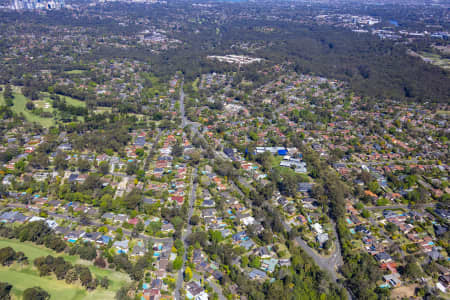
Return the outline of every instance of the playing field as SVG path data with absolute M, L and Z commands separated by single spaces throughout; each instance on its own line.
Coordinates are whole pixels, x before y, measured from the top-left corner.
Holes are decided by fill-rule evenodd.
M 112 271 L 108 269 L 101 269 L 94 266 L 88 261 L 82 260 L 75 256 L 71 256 L 63 254 L 59 254 L 49 249 L 29 243 L 22 243 L 16 240 L 0 239 L 0 248 L 10 246 L 16 251 L 22 251 L 29 259 L 31 265 L 25 266 L 15 264 L 10 267 L 0 267 L 0 281 L 4 282 L 8 282 L 13 285 L 12 294 L 19 300 L 24 290 L 30 287 L 39 286 L 51 294 L 51 299 L 75 300 L 82 299 L 113 299 L 116 291 L 122 286 L 130 281 L 129 276 L 124 273 Z M 88 292 L 79 284 L 67 284 L 63 281 L 57 280 L 55 276 L 50 276 L 40 277 L 37 271 L 32 265 L 33 260 L 37 257 L 51 255 L 55 256 L 60 255 L 72 263 L 87 265 L 95 277 L 109 276 L 110 284 L 108 291 L 99 287 L 94 292 Z
M 26 108 L 26 104 L 29 100 L 20 92 L 20 88 L 13 86 L 13 92 L 14 98 L 13 103 L 12 110 L 18 114 L 23 114 L 27 121 L 32 122 L 36 122 L 44 127 L 48 127 L 52 126 L 56 124 L 55 117 L 45 118 L 38 115 L 34 114 Z M 36 107 L 42 109 L 46 112 L 53 112 L 52 101 L 49 97 L 48 93 L 42 92 L 42 100 L 33 101 Z M 82 101 L 66 96 L 59 96 L 63 99 L 70 105 L 80 107 L 85 107 L 86 103 Z M 4 106 L 3 92 L 0 92 L 0 104 Z M 83 119 L 82 117 L 79 117 L 79 121 Z
M 13 102 L 12 110 L 18 114 L 24 113 L 23 114 L 27 121 L 31 122 L 35 122 L 40 124 L 44 127 L 49 127 L 55 124 L 55 123 L 53 118 L 43 118 L 30 112 L 30 111 L 26 109 L 26 103 L 28 100 L 24 95 L 20 93 L 19 89 L 14 87 L 13 90 L 14 99 Z M 0 100 L 0 104 L 4 105 L 3 93 L 1 93 Z

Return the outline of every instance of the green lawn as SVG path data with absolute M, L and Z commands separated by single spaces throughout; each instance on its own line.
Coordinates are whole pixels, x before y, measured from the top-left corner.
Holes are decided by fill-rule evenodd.
M 61 98 L 65 100 L 69 105 L 80 107 L 85 107 L 86 105 L 87 104 L 83 101 L 78 100 L 70 97 L 68 96 L 61 96 Z
M 13 104 L 12 110 L 18 114 L 23 113 L 27 121 L 34 122 L 38 123 L 45 127 L 49 127 L 55 124 L 55 121 L 51 118 L 43 118 L 32 113 L 28 110 L 26 109 L 25 105 L 28 100 L 24 95 L 20 93 L 20 89 L 16 87 L 13 87 L 13 93 L 14 97 L 13 101 L 14 105 Z M 4 104 L 3 93 L 2 92 L 0 98 L 0 102 L 3 106 Z
M 192 87 L 195 92 L 198 92 L 198 86 L 200 78 L 198 76 L 192 84 Z
M 68 96 L 65 96 L 59 95 L 60 98 L 65 100 L 69 105 L 80 107 L 85 107 L 86 105 L 87 104 L 83 101 L 78 100 Z M 48 93 L 40 93 L 44 96 L 44 100 L 50 103 L 52 103 L 52 101 L 50 98 L 50 94 Z
M 72 256 L 64 254 L 59 254 L 49 249 L 28 242 L 22 243 L 17 240 L 0 239 L 0 248 L 11 246 L 14 250 L 24 252 L 30 262 L 30 266 L 22 267 L 18 265 L 14 265 L 8 268 L 4 267 L 0 268 L 0 281 L 5 282 L 10 282 L 13 286 L 13 294 L 19 297 L 27 287 L 40 286 L 51 294 L 51 299 L 77 300 L 80 299 L 113 299 L 116 291 L 126 283 L 130 282 L 129 276 L 124 273 L 99 268 L 92 265 L 92 262 L 79 259 L 77 256 Z M 110 286 L 108 290 L 100 288 L 92 292 L 87 292 L 84 288 L 79 285 L 69 285 L 64 282 L 58 280 L 53 276 L 40 277 L 35 269 L 31 266 L 34 259 L 38 257 L 47 255 L 62 256 L 68 261 L 72 263 L 87 265 L 96 277 L 102 277 L 107 276 L 110 281 Z
M 85 71 L 83 70 L 76 69 L 74 70 L 67 71 L 64 73 L 69 74 L 81 74 Z
M 25 96 L 20 93 L 14 93 L 13 108 L 13 110 L 17 113 L 23 113 L 26 119 L 31 122 L 35 122 L 40 124 L 45 127 L 49 127 L 55 124 L 53 118 L 43 118 L 32 113 L 28 110 L 26 109 L 25 105 L 28 100 Z
M 0 248 L 8 247 L 8 246 L 12 247 L 15 251 L 21 251 L 25 253 L 25 254 L 29 259 L 31 261 L 38 257 L 50 255 L 55 255 L 55 252 L 49 249 L 31 244 L 32 243 L 27 243 L 25 242 L 23 243 L 17 240 L 1 239 L 0 240 Z
M 450 59 L 443 57 L 440 55 L 435 53 L 425 52 L 420 52 L 419 54 L 422 58 L 423 59 L 430 60 L 430 64 L 431 63 L 437 66 L 441 67 L 445 69 L 450 69 Z
M 26 103 L 29 99 L 26 98 L 20 91 L 20 87 L 13 86 L 13 90 L 14 98 L 13 103 L 12 110 L 18 114 L 23 113 L 27 121 L 31 122 L 35 122 L 40 124 L 44 127 L 49 127 L 55 125 L 56 123 L 54 118 L 43 118 L 39 116 L 34 114 L 26 108 Z M 54 110 L 51 104 L 53 102 L 49 97 L 49 93 L 41 93 L 43 97 L 41 100 L 34 101 L 36 107 L 41 108 L 45 111 L 50 112 Z M 63 99 L 70 105 L 80 107 L 85 107 L 86 103 L 82 101 L 66 96 L 59 96 Z M 0 104 L 4 105 L 3 93 L 0 91 Z M 77 117 L 80 122 L 84 121 L 84 117 Z M 50 106 L 46 108 L 44 107 L 47 102 Z
M 108 112 L 109 114 L 112 110 L 112 108 L 111 107 L 96 107 L 95 112 L 96 113 L 98 114 Z

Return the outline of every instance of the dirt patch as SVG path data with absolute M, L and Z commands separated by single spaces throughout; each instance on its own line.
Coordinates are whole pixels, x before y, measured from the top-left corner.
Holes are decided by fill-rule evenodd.
M 409 285 L 407 286 L 403 286 L 393 289 L 391 295 L 391 299 L 398 299 L 409 298 L 414 296 L 414 292 L 417 286 L 418 285 Z

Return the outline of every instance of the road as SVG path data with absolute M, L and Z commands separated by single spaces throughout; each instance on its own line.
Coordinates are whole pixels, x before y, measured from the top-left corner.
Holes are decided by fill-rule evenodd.
M 184 100 L 185 96 L 183 88 L 184 84 L 184 79 L 183 79 L 180 86 L 179 104 L 180 112 L 182 123 L 182 128 L 184 128 L 187 124 L 187 119 L 185 115 L 185 113 Z
M 437 162 L 433 160 L 416 160 L 418 159 L 410 160 L 403 160 L 398 160 L 379 161 L 367 162 L 343 162 L 343 164 L 351 166 L 364 166 L 362 165 L 369 166 L 383 165 L 398 164 L 423 164 L 433 162 Z
M 213 289 L 216 294 L 217 292 L 218 298 L 220 300 L 226 300 L 225 296 L 223 294 L 221 288 L 213 281 L 215 280 L 211 280 L 208 278 L 203 277 Z M 198 281 L 201 281 L 202 277 L 199 275 L 195 273 L 194 272 L 193 278 Z
M 163 133 L 165 131 L 162 131 L 158 129 L 158 133 L 153 142 L 153 144 L 151 150 L 150 150 L 144 165 L 144 171 L 147 172 L 150 164 L 150 162 L 153 158 L 154 154 L 155 154 L 156 150 L 160 137 Z
M 183 89 L 184 81 L 183 79 L 180 88 L 180 96 L 179 100 L 180 108 L 180 112 L 182 123 L 182 127 L 189 126 L 191 127 L 192 131 L 207 143 L 207 142 L 203 135 L 199 130 L 201 124 L 194 122 L 189 121 L 186 117 L 185 112 L 185 108 L 184 104 L 185 94 Z M 192 231 L 192 227 L 190 223 L 194 208 L 193 206 L 195 202 L 196 197 L 197 183 L 193 184 L 196 180 L 198 169 L 195 169 L 192 179 L 191 186 L 193 187 L 190 194 L 189 201 L 188 224 L 187 229 L 183 236 L 184 248 L 188 249 L 186 238 L 190 235 Z M 176 288 L 175 295 L 175 299 L 180 299 L 180 289 L 182 288 L 183 280 L 183 274 L 187 257 L 186 250 L 183 258 L 183 262 L 182 267 L 178 275 Z M 220 300 L 225 300 L 222 290 L 214 281 L 205 278 L 213 289 L 218 295 Z M 194 274 L 194 278 L 198 280 L 200 279 L 199 275 Z M 214 151 L 214 156 L 217 157 L 218 155 L 217 151 Z
M 190 224 L 190 220 L 192 216 L 194 208 L 194 202 L 195 204 L 197 185 L 196 181 L 198 169 L 194 169 L 191 179 L 191 187 L 192 185 L 191 193 L 189 197 L 189 209 L 188 214 L 187 227 L 185 232 L 183 232 L 182 238 L 184 245 L 185 252 L 183 256 L 183 260 L 182 267 L 178 272 L 177 285 L 176 283 L 175 298 L 177 300 L 181 299 L 180 293 L 183 283 L 183 274 L 187 257 L 187 248 L 188 250 L 187 237 L 192 233 L 192 225 Z
M 370 210 L 377 210 L 394 209 L 406 209 L 408 210 L 413 209 L 417 209 L 408 205 L 388 205 L 386 206 L 377 206 L 365 207 L 365 209 Z M 425 208 L 434 207 L 437 205 L 434 203 L 426 203 L 428 204 L 424 204 L 417 208 L 418 209 Z
M 343 259 L 341 253 L 340 245 L 338 237 L 336 231 L 336 226 L 334 222 L 332 222 L 333 228 L 333 233 L 335 237 L 334 246 L 335 244 L 334 250 L 332 254 L 326 257 L 320 255 L 315 251 L 307 245 L 307 244 L 301 237 L 297 237 L 295 240 L 300 247 L 311 257 L 320 268 L 327 271 L 335 282 L 337 282 L 338 276 L 337 270 L 343 263 Z M 290 228 L 289 224 L 285 224 L 285 228 Z
M 338 260 L 338 257 L 340 257 L 340 253 L 339 256 L 336 251 L 329 257 L 324 257 L 319 255 L 307 245 L 305 241 L 299 237 L 298 236 L 295 240 L 300 247 L 309 255 L 322 270 L 326 270 L 330 275 L 335 283 L 337 280 L 338 276 L 337 272 L 335 268 Z

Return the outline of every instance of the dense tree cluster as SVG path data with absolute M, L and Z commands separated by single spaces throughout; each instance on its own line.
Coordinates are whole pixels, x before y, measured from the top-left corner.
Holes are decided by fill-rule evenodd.
M 10 247 L 0 248 L 0 264 L 4 266 L 8 266 L 15 262 L 28 264 L 28 259 L 24 254 L 24 253 L 20 251 L 16 252 L 15 250 Z
M 34 264 L 39 272 L 40 276 L 48 276 L 53 272 L 58 280 L 64 280 L 68 283 L 75 283 L 79 280 L 81 284 L 89 290 L 94 290 L 101 283 L 103 287 L 107 287 L 108 278 L 94 278 L 90 271 L 89 267 L 81 265 L 77 265 L 73 266 L 70 262 L 65 261 L 63 257 L 54 257 L 49 255 L 46 257 L 39 257 L 34 260 Z
M 22 242 L 29 241 L 40 245 L 44 244 L 48 248 L 58 252 L 62 252 L 66 247 L 66 243 L 60 238 L 54 235 L 52 231 L 44 221 L 38 221 L 29 223 L 13 228 L 6 226 L 3 223 L 0 227 L 0 236 L 5 237 L 10 239 L 14 238 L 18 239 Z

